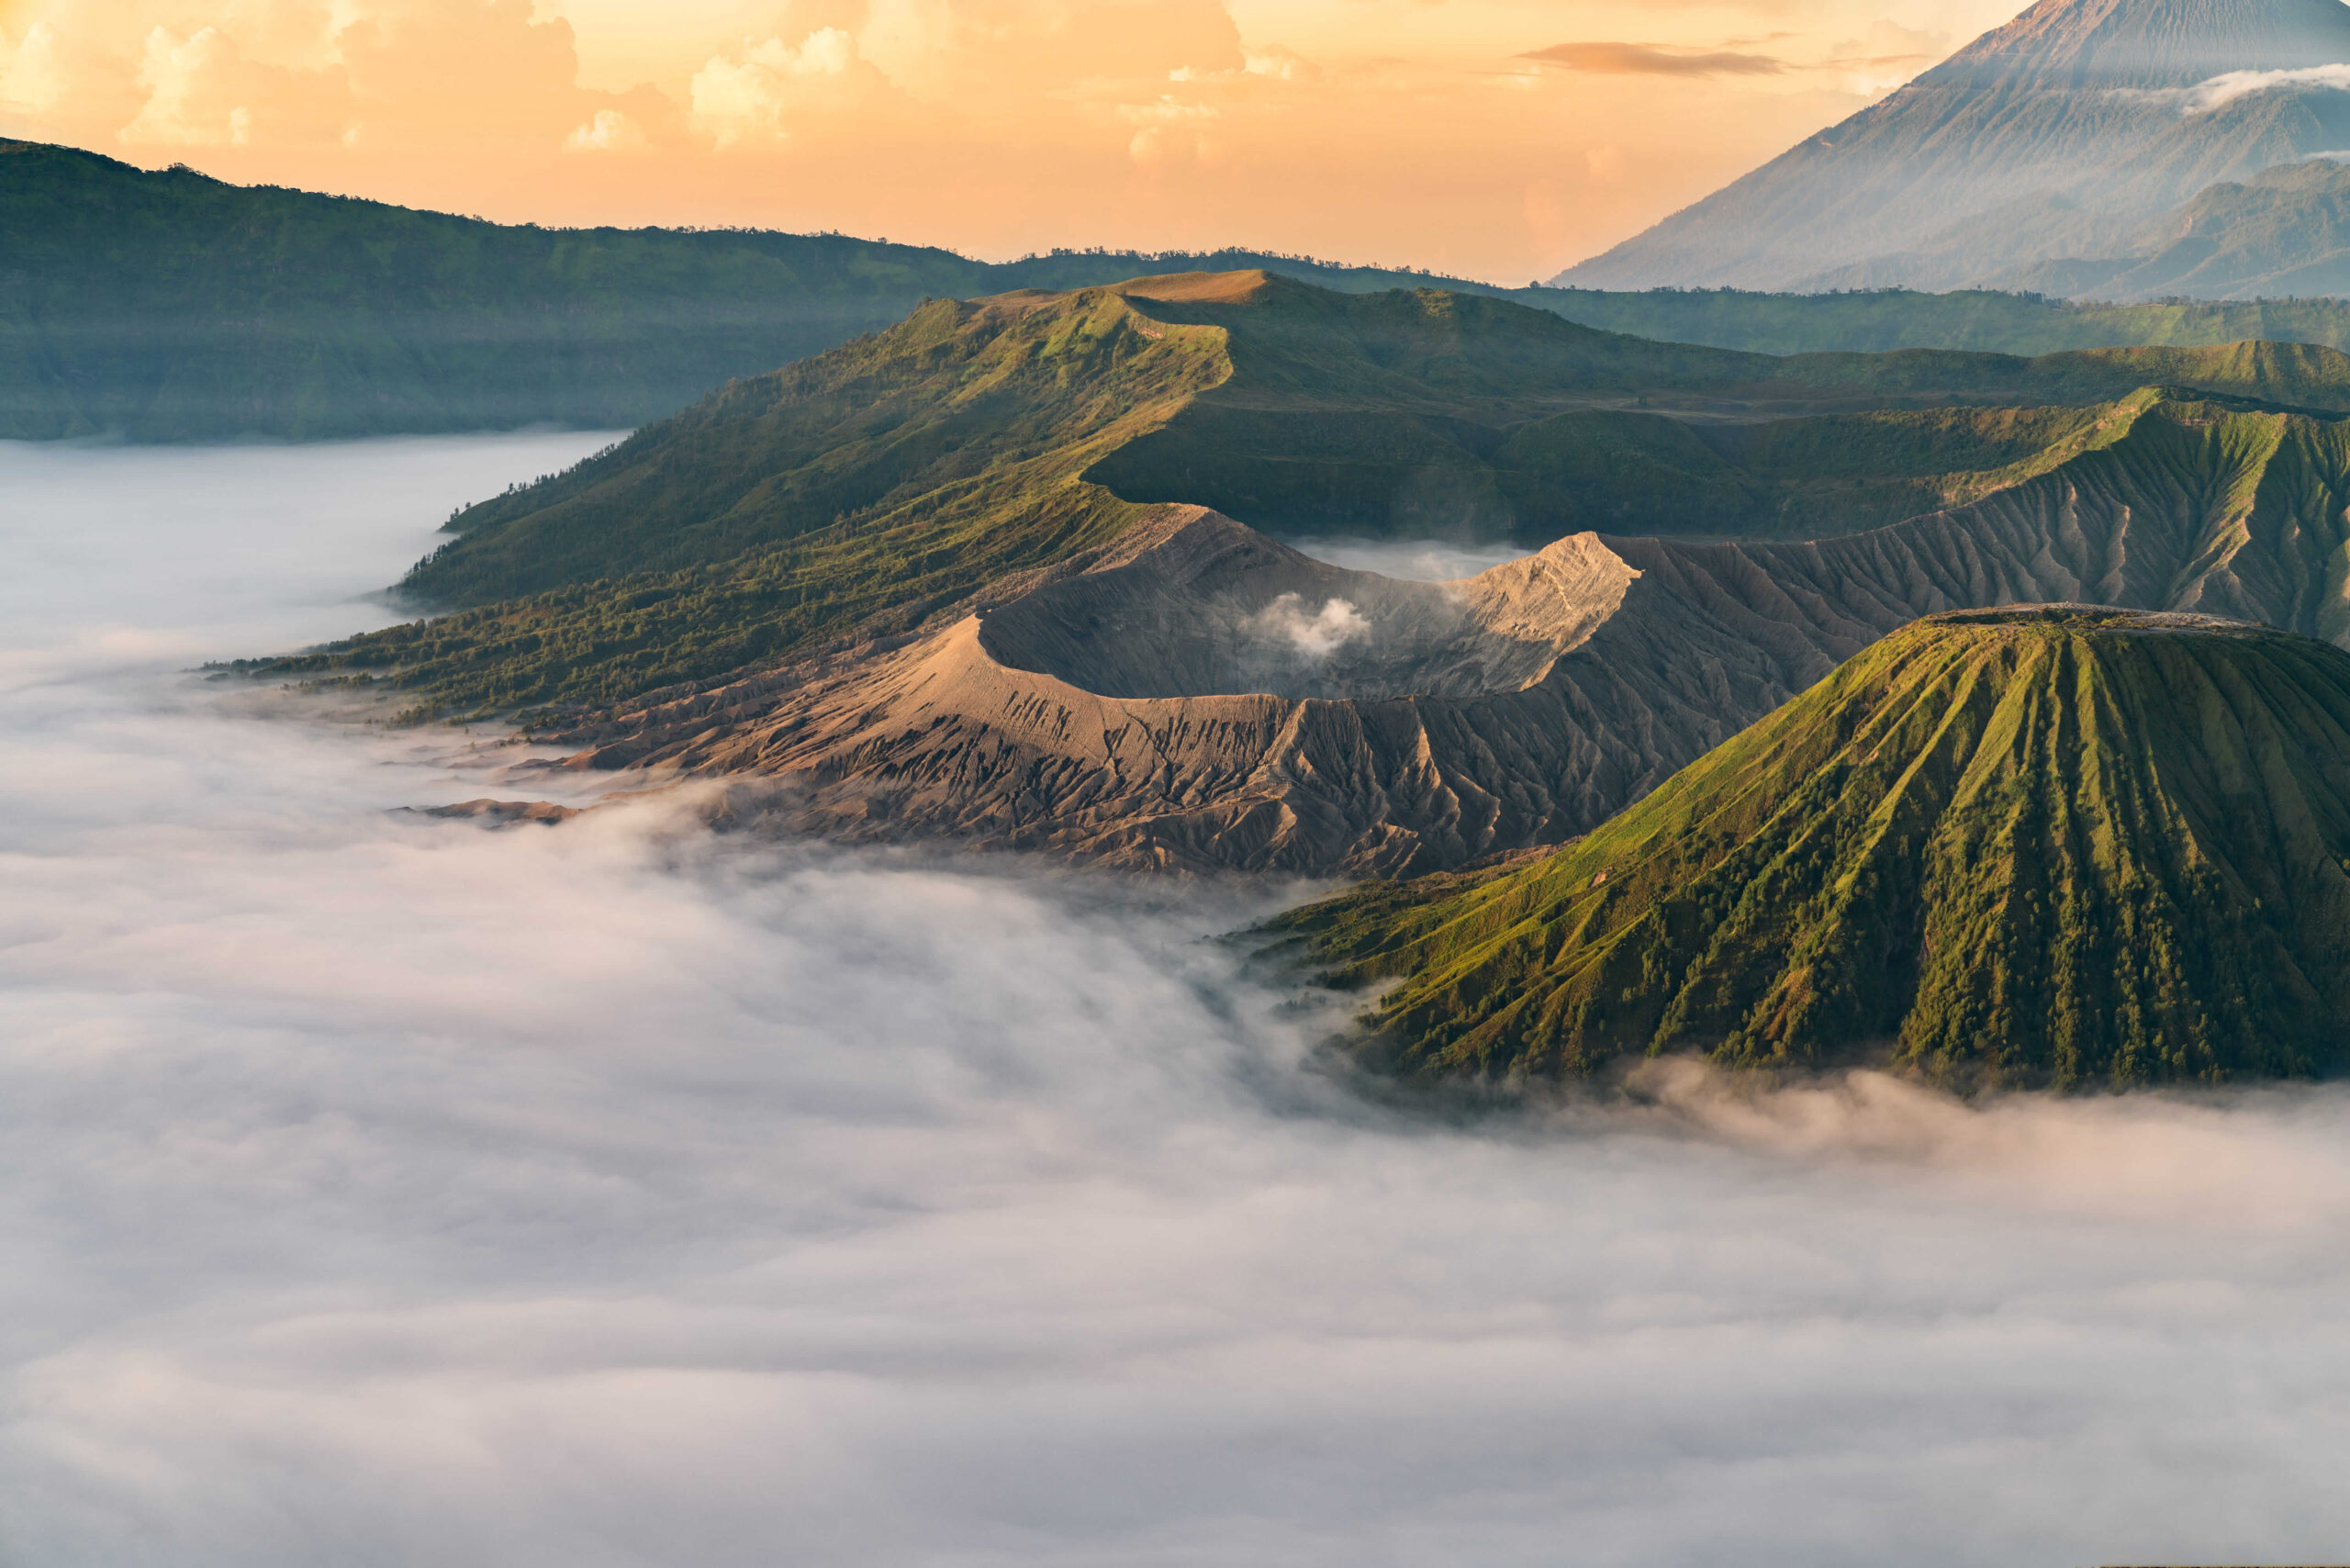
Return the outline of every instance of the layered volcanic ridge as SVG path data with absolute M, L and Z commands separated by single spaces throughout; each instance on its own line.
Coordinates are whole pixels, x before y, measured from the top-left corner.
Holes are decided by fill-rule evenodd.
M 1695 1048 L 1738 1068 L 1884 1065 L 1964 1088 L 2203 1081 L 2310 1074 L 2338 1069 L 2350 1047 L 2350 654 L 2305 637 L 2210 618 L 2059 605 L 1935 616 L 1890 637 L 1574 846 L 1508 868 L 1367 886 L 1286 918 L 1281 929 L 1337 980 L 1393 982 L 1369 1013 L 1357 1048 L 1407 1079 L 1523 1080 L 1585 1074 L 1625 1056 Z
M 2340 640 L 2350 635 L 2350 532 L 2339 494 L 2292 494 L 2291 478 L 2333 471 L 2290 448 L 2333 439 L 2331 427 L 2298 417 L 2151 404 L 2124 440 L 1967 506 L 1826 541 L 1711 543 L 1572 534 L 1524 559 L 1453 585 L 1407 583 L 1326 566 L 1203 507 L 1167 506 L 1107 546 L 998 583 L 919 630 L 745 678 L 654 697 L 566 734 L 569 767 L 625 770 L 646 784 L 703 776 L 731 780 L 728 816 L 856 841 L 943 837 L 1136 868 L 1364 875 L 1425 872 L 1585 834 L 1676 771 L 1914 618 L 1953 610 L 2061 599 L 2222 614 Z

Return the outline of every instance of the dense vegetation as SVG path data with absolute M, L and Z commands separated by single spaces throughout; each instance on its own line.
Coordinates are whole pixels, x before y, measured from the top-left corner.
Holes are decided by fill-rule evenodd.
M 151 173 L 72 149 L 0 140 L 0 439 L 115 433 L 143 441 L 329 436 L 554 424 L 632 427 L 670 412 L 733 377 L 756 375 L 895 322 L 923 299 L 1095 286 L 1150 273 L 1261 267 L 1340 291 L 1369 292 L 1431 283 L 1427 275 L 1234 252 L 1182 256 L 1067 252 L 991 265 L 934 249 L 822 235 L 518 227 L 283 189 L 234 187 L 184 169 Z M 1772 353 L 1940 347 L 2029 354 L 2126 344 L 2203 345 L 2261 338 L 2350 347 L 2350 302 L 2325 300 L 2080 309 L 2022 295 L 1878 293 L 1807 297 L 1667 291 L 1623 295 L 1445 281 L 1455 291 L 1507 297 L 1580 323 L 1653 338 Z
M 1056 562 L 1115 535 L 1149 502 L 1203 503 L 1273 530 L 1549 540 L 1576 530 L 1817 537 L 1978 498 L 2108 445 L 2131 428 L 2148 398 L 2105 402 L 2153 377 L 2246 396 L 2350 407 L 2350 360 L 2328 349 L 2255 344 L 2207 351 L 2092 351 L 2033 359 L 1940 353 L 1774 358 L 1604 334 L 1499 299 L 1426 290 L 1347 296 L 1255 273 L 1188 276 L 977 304 L 933 301 L 892 329 L 763 377 L 744 380 L 565 474 L 469 509 L 404 586 L 419 601 L 461 610 L 263 666 L 307 678 L 390 678 L 419 693 L 418 713 L 586 709 L 912 625 L 1002 576 Z
M 1695 1047 L 1731 1066 L 1781 1068 L 1868 1060 L 1964 1086 L 2126 1084 L 2304 1074 L 2341 1066 L 2350 1037 L 2350 653 L 2289 633 L 2064 607 L 1937 616 L 1886 639 L 1584 838 L 1528 864 L 1357 890 L 1289 916 L 1276 927 L 1344 984 L 1397 980 L 1370 1013 L 1373 1058 L 1408 1077 L 1500 1079 L 1581 1074 L 1624 1054 Z

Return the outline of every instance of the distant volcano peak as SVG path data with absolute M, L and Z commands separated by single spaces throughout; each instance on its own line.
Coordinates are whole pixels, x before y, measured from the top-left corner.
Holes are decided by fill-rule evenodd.
M 2042 0 L 2014 20 L 1978 39 L 1919 80 L 1918 87 L 2031 82 L 2046 85 L 2180 87 L 2233 72 L 2297 70 L 2350 61 L 2350 7 L 2336 0 Z
M 2350 143 L 2350 6 L 2338 0 L 2043 0 L 1896 93 L 1621 245 L 1560 275 L 1559 284 L 1595 288 L 1718 287 L 1802 292 L 1856 287 L 2045 287 L 2034 270 L 2059 258 L 2126 257 L 2198 194 Z M 2224 91 L 2186 91 L 2224 77 Z

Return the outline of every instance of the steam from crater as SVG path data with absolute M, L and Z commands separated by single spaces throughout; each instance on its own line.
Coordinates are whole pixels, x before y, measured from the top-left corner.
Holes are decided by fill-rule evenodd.
M 1327 599 L 1317 611 L 1307 614 L 1300 593 L 1285 592 L 1277 597 L 1251 621 L 1252 629 L 1270 640 L 1286 643 L 1300 655 L 1314 662 L 1326 659 L 1339 648 L 1370 636 L 1371 624 L 1352 601 L 1340 598 Z

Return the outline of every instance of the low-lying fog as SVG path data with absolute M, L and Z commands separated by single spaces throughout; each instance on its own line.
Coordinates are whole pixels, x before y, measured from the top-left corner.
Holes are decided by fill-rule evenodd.
M 1534 553 L 1528 548 L 1504 543 L 1482 545 L 1452 543 L 1429 540 L 1401 540 L 1333 536 L 1287 538 L 1283 542 L 1299 552 L 1338 566 L 1413 581 L 1445 582 L 1460 580 Z
M 712 842 L 652 809 L 500 833 L 385 812 L 481 793 L 455 734 L 387 734 L 303 718 L 286 700 L 176 674 L 196 660 L 297 644 L 390 612 L 353 601 L 422 552 L 447 509 L 601 443 L 568 436 L 226 452 L 0 448 L 0 1558 L 44 1567 L 264 1568 L 273 1564 L 856 1565 L 1899 1564 L 2313 1560 L 2350 1540 L 2350 1101 L 2335 1089 L 1960 1107 L 1876 1079 L 1740 1102 L 1691 1074 L 1661 1074 L 1652 1104 L 1455 1127 L 1371 1110 L 1298 1065 L 1315 1029 L 1203 939 L 1272 906 L 1278 894 L 1109 884 L 1024 868 Z

